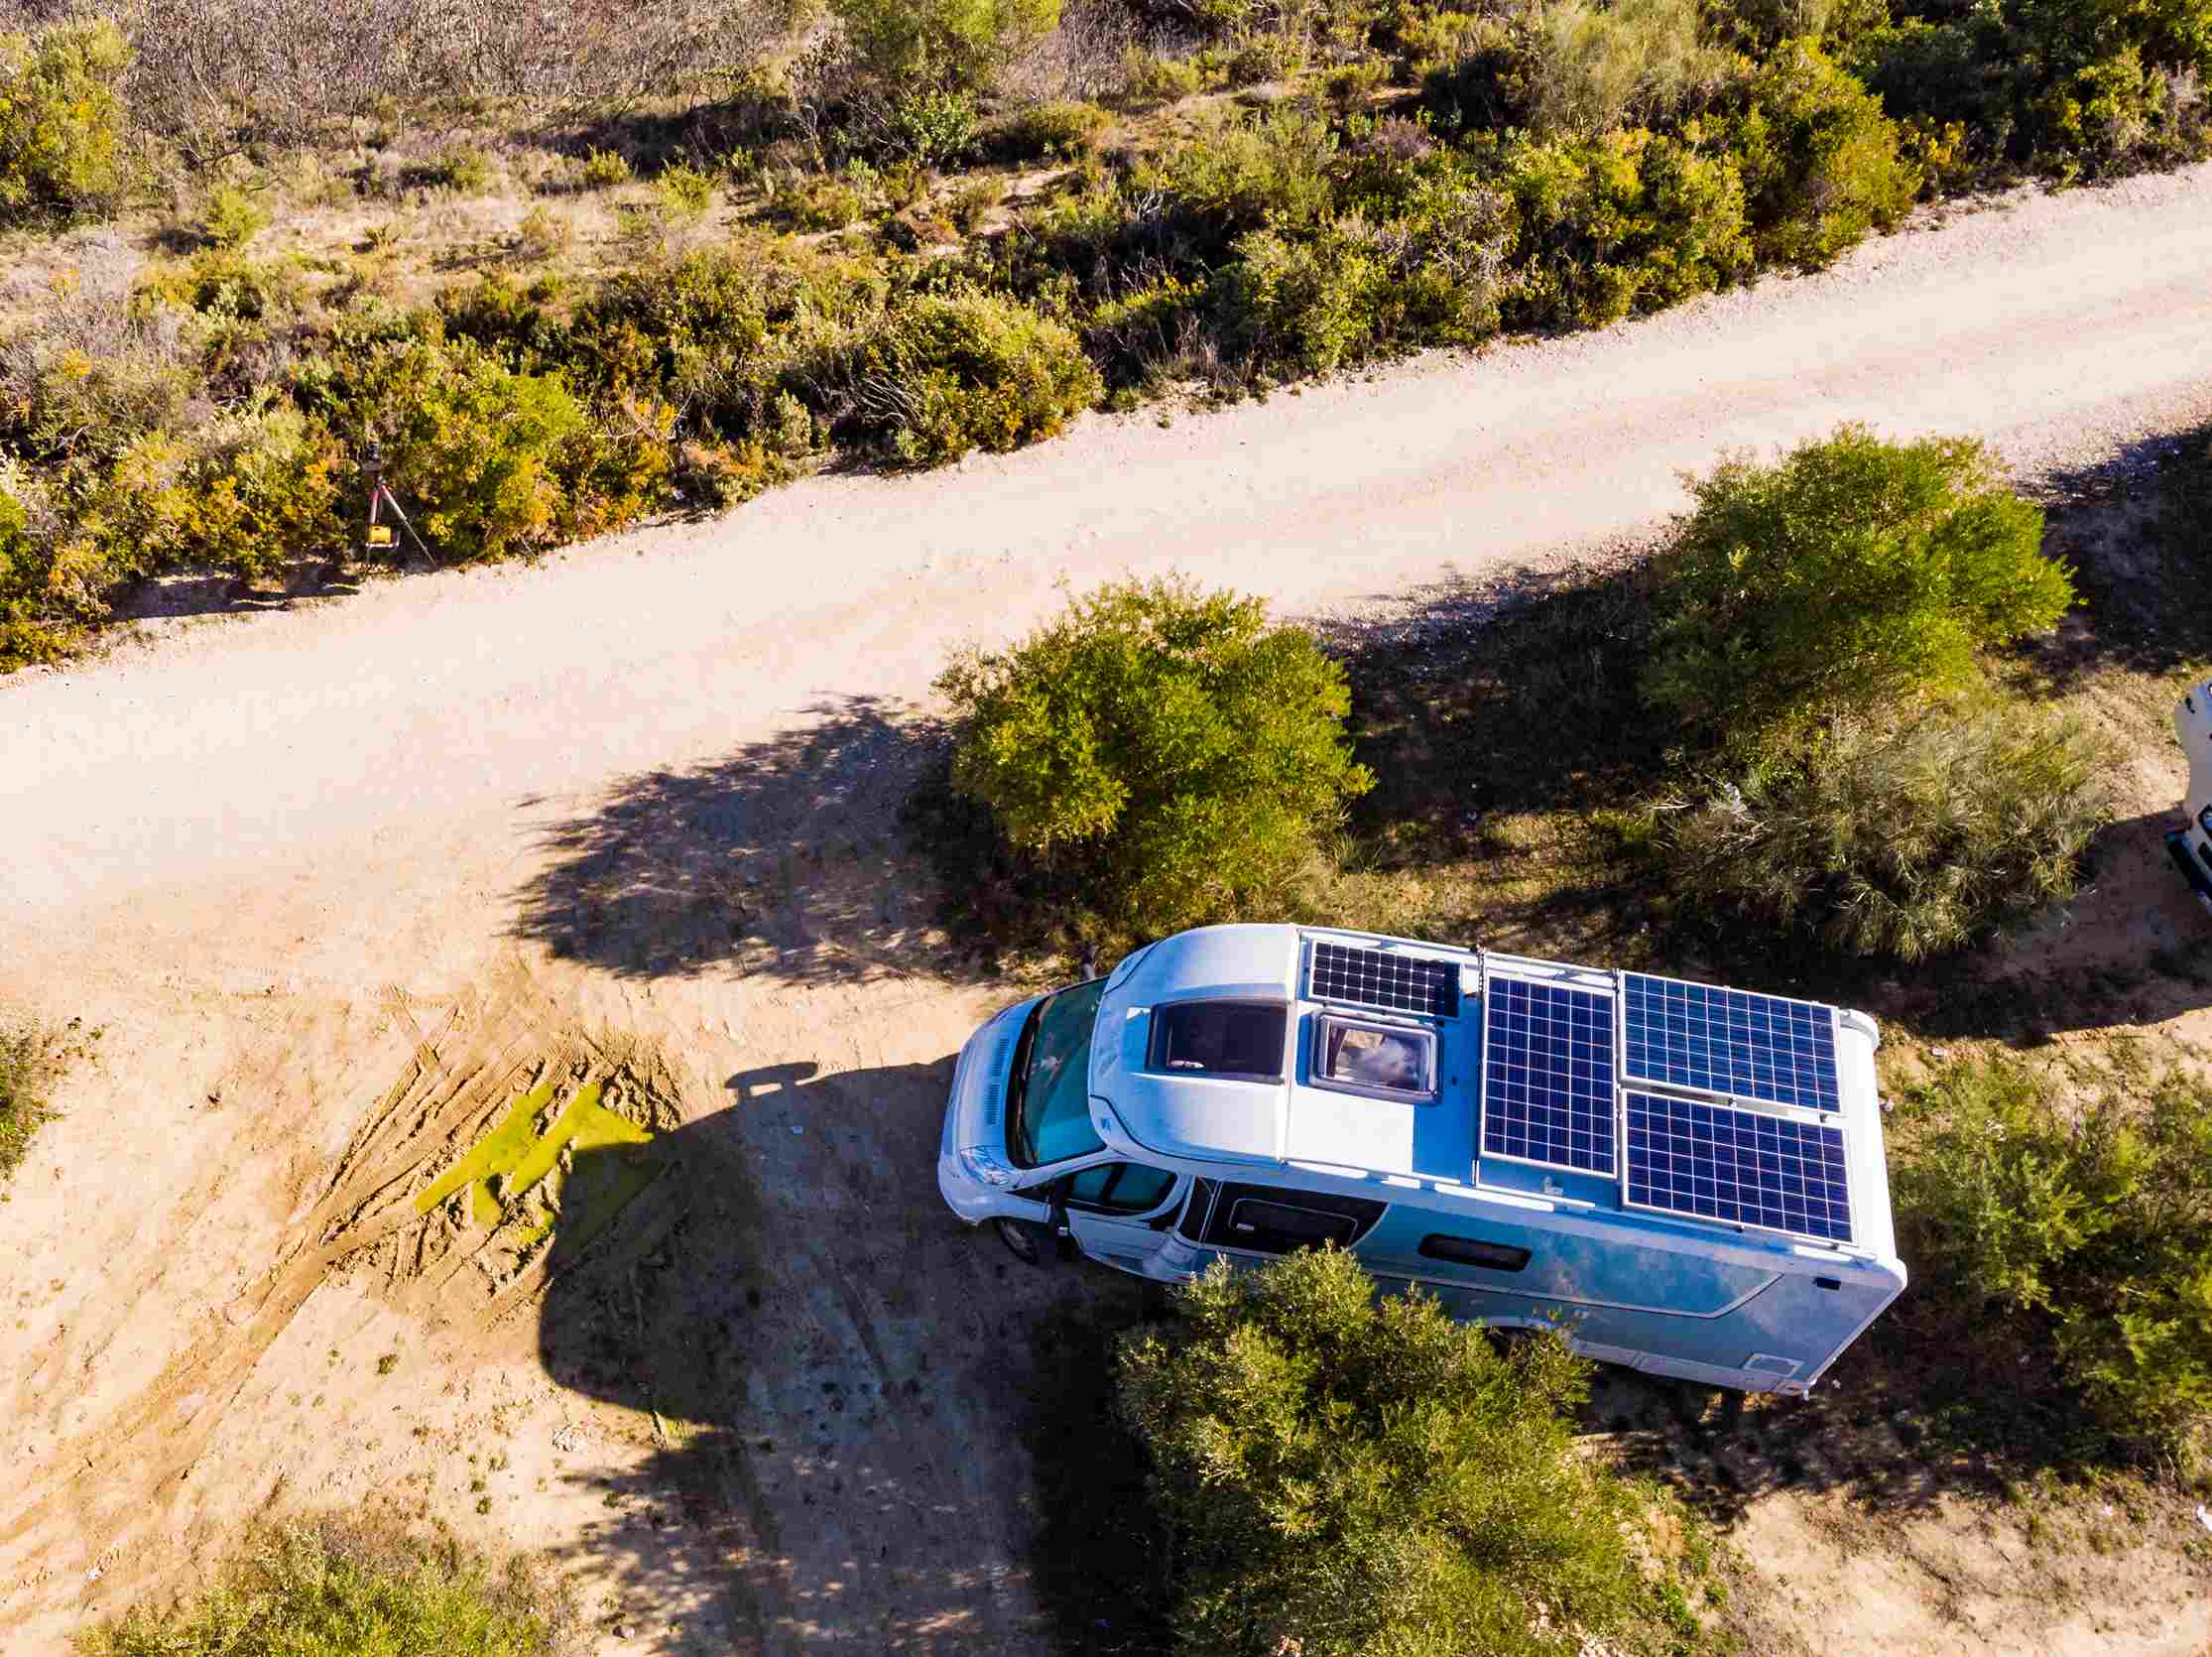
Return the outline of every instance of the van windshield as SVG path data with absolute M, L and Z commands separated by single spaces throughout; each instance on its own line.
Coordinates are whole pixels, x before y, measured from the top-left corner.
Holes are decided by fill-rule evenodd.
M 1040 1004 L 1024 1032 L 1009 1091 L 1009 1150 L 1018 1166 L 1035 1167 L 1101 1150 L 1104 1146 L 1092 1127 L 1088 1107 L 1088 1066 L 1095 1015 L 1106 985 L 1102 978 L 1057 992 Z

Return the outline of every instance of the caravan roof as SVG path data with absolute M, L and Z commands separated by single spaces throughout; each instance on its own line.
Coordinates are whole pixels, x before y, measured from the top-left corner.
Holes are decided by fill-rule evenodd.
M 1125 958 L 1107 984 L 1092 1052 L 1091 1104 L 1101 1137 L 1129 1154 L 1217 1174 L 1239 1165 L 1274 1165 L 1456 1198 L 1579 1211 L 1643 1229 L 1697 1232 L 1794 1249 L 1890 1256 L 1894 1251 L 1873 1061 L 1880 1034 L 1868 1016 L 1815 1002 L 1419 942 L 1318 929 L 1234 925 L 1181 934 Z

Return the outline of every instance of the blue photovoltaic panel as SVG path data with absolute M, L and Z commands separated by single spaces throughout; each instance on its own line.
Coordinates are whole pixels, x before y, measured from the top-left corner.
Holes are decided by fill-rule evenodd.
M 1313 999 L 1446 1018 L 1456 1016 L 1459 1009 L 1459 967 L 1454 963 L 1371 949 L 1315 943 L 1309 973 L 1310 993 Z
M 1625 975 L 1623 1007 L 1626 1081 L 1660 1083 L 1822 1110 L 1837 1110 L 1839 1101 L 1832 1013 L 1826 1006 L 1633 973 Z
M 1632 1205 L 1694 1217 L 1759 1226 L 1824 1241 L 1852 1240 L 1843 1130 L 1766 1115 L 1749 1109 L 1633 1091 L 1627 1092 L 1627 1201 Z
M 1487 983 L 1482 1152 L 1610 1176 L 1615 1170 L 1614 1012 L 1612 997 L 1584 990 L 1494 976 Z

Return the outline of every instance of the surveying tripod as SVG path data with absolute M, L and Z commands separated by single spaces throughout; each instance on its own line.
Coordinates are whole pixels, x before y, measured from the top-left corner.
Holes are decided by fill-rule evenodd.
M 358 552 L 365 561 L 396 547 L 395 525 L 417 552 L 427 559 L 433 557 L 406 516 L 397 499 L 383 480 L 384 468 L 379 445 L 372 443 L 360 468 L 367 491 Z M 387 510 L 395 523 L 385 523 L 383 515 Z

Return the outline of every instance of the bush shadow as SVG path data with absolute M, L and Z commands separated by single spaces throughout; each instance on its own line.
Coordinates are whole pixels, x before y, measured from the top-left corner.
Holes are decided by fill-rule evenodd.
M 2116 667 L 2151 675 L 2168 675 L 2212 656 L 2212 615 L 2200 600 L 2212 560 L 2212 425 L 2139 440 L 2096 467 L 2053 472 L 2043 481 L 2049 510 L 2044 552 L 2072 565 L 2083 607 L 2051 637 L 2024 647 L 2020 657 L 2055 689 L 2065 689 L 2101 668 Z
M 814 718 L 702 767 L 652 770 L 623 781 L 595 809 L 548 828 L 540 840 L 552 859 L 521 891 L 514 933 L 624 978 L 649 978 L 734 968 L 805 982 L 855 982 L 955 969 L 950 956 L 926 936 L 928 865 L 908 853 L 900 830 L 900 809 L 923 770 L 940 761 L 947 742 L 940 728 L 876 698 L 851 698 L 807 709 Z
M 1061 1464 L 1092 1455 L 1098 1334 L 1136 1317 L 1142 1287 L 1089 1264 L 1030 1268 L 946 1212 L 931 1175 L 953 1057 L 830 1075 L 804 1060 L 728 1077 L 729 1104 L 643 1144 L 578 1151 L 561 1192 L 539 1318 L 539 1355 L 552 1381 L 591 1403 L 592 1432 L 636 1451 L 597 1459 L 602 1470 L 569 1474 L 605 1511 L 560 1550 L 614 1590 L 623 1618 L 648 1651 L 759 1651 L 820 1646 L 960 1656 L 1035 1648 L 1039 1592 L 1055 1628 L 1092 1614 L 1078 1554 L 1051 1551 L 1074 1487 Z M 611 1221 L 603 1198 L 632 1193 Z
M 1322 625 L 1323 642 L 1344 666 L 1352 692 L 1351 728 L 1360 757 L 1377 775 L 1377 786 L 1354 807 L 1352 828 L 1388 857 L 1446 857 L 1470 850 L 1486 817 L 1623 804 L 1665 775 L 1665 752 L 1678 733 L 1670 720 L 1647 706 L 1637 688 L 1653 633 L 1653 601 L 1659 582 L 1653 562 L 1643 551 L 1563 570 L 1515 572 L 1419 589 L 1377 620 Z

